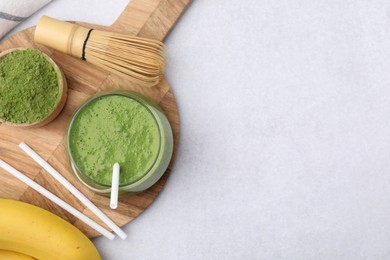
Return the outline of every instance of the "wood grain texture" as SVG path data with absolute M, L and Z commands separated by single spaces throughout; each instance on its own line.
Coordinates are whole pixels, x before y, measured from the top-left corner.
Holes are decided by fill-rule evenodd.
M 62 174 L 115 222 L 121 227 L 142 213 L 156 198 L 163 188 L 173 165 L 179 141 L 179 116 L 174 96 L 167 80 L 163 79 L 158 86 L 150 88 L 137 87 L 130 82 L 88 63 L 34 43 L 33 38 L 34 28 L 30 28 L 14 35 L 0 44 L 0 51 L 18 47 L 29 47 L 36 48 L 46 53 L 55 61 L 65 74 L 68 84 L 68 99 L 63 110 L 57 118 L 46 126 L 35 129 L 23 129 L 0 124 L 0 158 L 7 162 L 102 225 L 109 229 L 83 205 L 22 151 L 18 146 L 21 141 L 25 142 Z M 70 169 L 65 143 L 67 125 L 72 115 L 79 105 L 99 91 L 111 89 L 129 89 L 143 94 L 160 105 L 167 116 L 172 126 L 175 144 L 173 158 L 165 174 L 156 184 L 144 192 L 131 196 L 124 196 L 119 199 L 118 209 L 112 211 L 109 207 L 109 199 L 91 192 L 78 181 Z M 174 25 L 191 0 L 131 0 L 128 5 L 115 23 L 109 27 L 77 22 L 78 23 L 92 28 L 136 35 L 162 40 Z M 0 169 L 0 198 L 6 198 L 19 200 L 33 204 L 48 210 L 62 217 L 82 230 L 87 236 L 92 237 L 100 235 L 86 225 L 4 171 Z

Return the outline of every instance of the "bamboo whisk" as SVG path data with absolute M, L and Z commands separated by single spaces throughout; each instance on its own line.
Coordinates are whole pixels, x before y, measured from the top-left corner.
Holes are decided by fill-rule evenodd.
M 62 52 L 87 61 L 129 80 L 138 85 L 146 87 L 151 87 L 157 84 L 162 77 L 164 68 L 164 57 L 165 47 L 162 42 L 155 40 L 132 36 L 89 29 L 75 24 L 61 21 L 45 16 L 43 16 L 39 21 L 35 30 L 34 39 L 36 42 L 47 46 Z

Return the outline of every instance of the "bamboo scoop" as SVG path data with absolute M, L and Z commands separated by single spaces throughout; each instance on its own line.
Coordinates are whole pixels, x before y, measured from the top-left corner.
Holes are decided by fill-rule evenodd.
M 49 123 L 55 119 L 59 114 L 63 108 L 66 102 L 67 96 L 67 84 L 66 79 L 63 73 L 56 64 L 49 56 L 42 52 L 36 49 L 34 51 L 40 52 L 49 62 L 57 73 L 59 77 L 58 83 L 59 91 L 59 96 L 57 100 L 56 104 L 53 109 L 46 117 L 39 121 L 30 123 L 16 123 L 10 122 L 0 117 L 0 123 L 3 123 L 7 125 L 19 127 L 30 128 L 34 128 L 43 126 Z M 13 48 L 0 53 L 0 59 L 8 54 L 18 50 L 26 50 L 29 48 Z
M 165 47 L 163 43 L 155 40 L 120 34 L 95 30 L 83 27 L 76 24 L 60 21 L 43 15 L 39 21 L 35 29 L 34 40 L 39 43 L 67 54 L 89 62 L 131 81 L 138 85 L 146 87 L 151 87 L 157 84 L 162 77 L 164 68 L 164 57 Z

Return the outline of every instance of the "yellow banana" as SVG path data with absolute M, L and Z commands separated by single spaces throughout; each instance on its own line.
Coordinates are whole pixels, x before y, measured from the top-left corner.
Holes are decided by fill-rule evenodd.
M 0 260 L 35 260 L 35 258 L 26 255 L 21 253 L 15 252 L 14 251 L 2 250 L 0 248 Z
M 66 221 L 48 211 L 32 205 L 14 200 L 0 199 L 0 249 L 18 252 L 42 260 L 101 260 L 99 253 L 91 241 L 78 229 Z

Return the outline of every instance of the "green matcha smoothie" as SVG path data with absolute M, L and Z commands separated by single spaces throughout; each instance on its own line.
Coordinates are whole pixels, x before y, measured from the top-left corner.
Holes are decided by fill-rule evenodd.
M 98 192 L 107 193 L 111 184 L 112 168 L 117 161 L 120 165 L 120 185 L 122 191 L 133 192 L 144 190 L 156 182 L 166 170 L 172 154 L 172 134 L 169 123 L 165 116 L 154 104 L 137 94 L 131 92 L 103 94 L 90 100 L 75 113 L 68 130 L 68 145 L 72 166 L 78 176 L 84 184 Z

